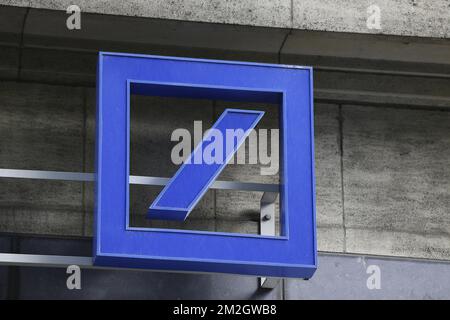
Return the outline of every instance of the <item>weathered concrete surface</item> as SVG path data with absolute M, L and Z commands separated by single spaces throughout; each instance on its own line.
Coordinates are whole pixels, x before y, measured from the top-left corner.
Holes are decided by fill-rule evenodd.
M 82 169 L 83 154 L 82 156 L 84 97 L 83 88 L 44 85 L 28 83 L 6 82 L 0 82 L 1 110 L 0 122 L 2 133 L 0 166 L 5 168 L 66 171 L 74 171 Z
M 343 106 L 343 118 L 344 203 L 348 252 L 446 259 L 450 258 L 450 116 L 449 112 L 349 106 Z
M 133 0 L 125 2 L 117 0 L 107 1 L 99 1 L 79 0 L 76 3 L 83 12 L 128 16 L 146 17 L 168 19 L 220 23 L 278 27 L 291 27 L 291 0 L 249 0 L 244 2 L 238 1 L 226 1 L 214 0 L 210 1 L 194 0 L 174 1 L 154 0 L 150 3 L 144 0 Z M 68 0 L 38 0 L 34 1 L 18 0 L 2 0 L 0 4 L 66 11 L 66 9 L 75 2 Z
M 320 101 L 349 103 L 380 104 L 399 104 L 407 106 L 436 107 L 445 107 L 450 106 L 450 76 L 450 48 L 448 40 L 426 39 L 416 39 L 412 40 L 405 37 L 389 37 L 378 35 L 370 35 L 321 32 L 310 32 L 297 30 L 288 36 L 280 54 L 280 62 L 287 64 L 312 65 L 314 69 L 315 98 Z
M 17 78 L 19 63 L 19 48 L 21 39 L 23 22 L 26 10 L 25 8 L 9 7 L 2 7 L 0 10 L 0 64 L 0 77 L 3 79 L 13 79 Z
M 23 26 L 25 15 L 27 8 L 10 7 L 6 7 L 2 6 L 0 10 L 0 36 L 2 39 L 2 44 L 7 43 L 13 45 L 19 45 L 21 36 L 23 30 Z
M 324 31 L 349 32 L 356 33 L 375 33 L 397 35 L 428 37 L 448 38 L 450 35 L 450 4 L 448 0 L 433 1 L 423 0 L 379 0 L 375 2 L 371 0 L 345 0 L 341 1 L 329 0 L 313 1 L 297 0 L 293 0 L 293 28 L 300 29 Z M 367 28 L 367 20 L 370 15 L 367 11 L 371 5 L 376 5 L 380 8 L 381 30 Z
M 383 105 L 398 105 L 411 107 L 432 108 L 446 108 L 450 107 L 450 77 L 427 77 L 408 75 L 399 75 L 368 73 L 329 71 L 316 70 L 314 73 L 314 82 L 316 86 L 315 95 L 319 101 L 334 101 L 344 103 Z
M 83 132 L 84 93 L 83 89 L 72 87 L 51 86 L 36 84 L 20 84 L 12 82 L 0 82 L 0 130 L 2 138 L 0 142 L 0 168 L 69 171 L 83 171 Z M 0 230 L 11 232 L 46 233 L 72 235 L 80 235 L 83 227 L 82 196 L 82 184 L 74 182 L 2 179 L 0 197 Z
M 450 61 L 450 42 L 445 39 L 415 38 L 400 36 L 392 36 L 361 34 L 354 34 L 333 32 L 294 30 L 287 37 L 281 51 L 281 62 L 305 65 L 312 65 L 316 67 L 334 67 L 360 69 L 387 70 L 409 72 L 438 73 L 448 73 Z
M 413 96 L 431 97 L 435 96 L 439 96 L 450 100 L 450 77 L 442 79 L 440 78 L 429 78 L 425 79 L 419 76 L 401 75 L 392 75 L 388 74 L 384 75 L 377 74 L 355 73 L 350 77 L 348 72 L 331 72 L 315 71 L 315 83 L 322 89 L 330 89 L 343 92 L 350 91 L 360 92 L 367 91 L 380 93 L 380 98 L 384 95 L 390 95 L 394 94 L 399 96 L 403 95 L 407 95 L 411 96 L 411 101 Z
M 93 54 L 85 53 L 81 54 L 73 52 L 61 52 L 38 48 L 22 48 L 22 61 L 19 78 L 21 80 L 54 84 L 84 86 L 88 85 L 95 86 L 95 70 L 98 57 L 98 54 Z
M 392 299 L 396 300 L 405 299 L 418 300 L 427 299 L 450 299 L 450 266 L 448 262 L 439 263 L 435 261 L 417 260 L 399 260 L 373 257 L 338 255 L 328 255 L 321 254 L 319 258 L 319 267 L 313 278 L 307 281 L 301 280 L 285 280 L 285 299 Z M 369 277 L 373 277 L 373 268 L 379 267 L 380 283 L 380 289 L 369 289 L 367 285 Z
M 322 251 L 329 251 L 340 252 L 344 251 L 343 207 L 342 202 L 341 173 L 340 131 L 339 120 L 339 106 L 330 104 L 316 104 L 314 107 L 315 126 L 314 131 L 315 137 L 315 164 L 316 186 L 316 204 L 318 249 Z
M 450 36 L 450 9 L 448 0 L 437 0 L 433 1 L 421 0 L 381 0 L 376 2 L 381 12 L 381 29 L 371 29 L 367 27 L 367 20 L 370 15 L 367 11 L 369 7 L 374 4 L 372 0 L 347 0 L 343 1 L 325 0 L 318 1 L 304 0 L 282 0 L 268 1 L 253 0 L 244 2 L 235 0 L 227 1 L 216 0 L 212 1 L 197 0 L 171 1 L 158 0 L 151 3 L 141 0 L 134 0 L 125 2 L 117 0 L 109 1 L 95 1 L 81 0 L 77 3 L 83 12 L 118 15 L 205 22 L 271 27 L 340 32 L 384 34 L 445 38 Z M 2 0 L 0 4 L 65 11 L 73 3 L 69 0 L 58 1 L 50 0 Z
M 81 235 L 83 228 L 83 218 L 82 195 L 81 184 L 74 182 L 45 182 L 40 180 L 31 182 L 24 180 L 2 178 L 0 202 L 0 230 L 4 232 L 30 233 L 62 235 Z

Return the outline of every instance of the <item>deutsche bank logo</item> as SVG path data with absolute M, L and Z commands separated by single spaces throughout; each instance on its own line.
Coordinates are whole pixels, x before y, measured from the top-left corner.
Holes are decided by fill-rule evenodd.
M 94 264 L 102 266 L 129 267 L 192 272 L 214 272 L 265 276 L 310 278 L 316 269 L 317 261 L 314 196 L 314 171 L 312 69 L 305 67 L 165 57 L 109 53 L 99 53 L 97 88 L 96 202 L 94 254 Z M 267 103 L 276 103 L 280 105 L 281 166 L 279 194 L 281 231 L 279 236 L 236 234 L 231 233 L 130 227 L 128 219 L 129 185 L 129 164 L 130 98 L 131 94 Z M 264 116 L 264 112 L 255 110 L 226 109 L 207 134 L 149 207 L 147 214 L 149 219 L 185 220 L 250 132 Z M 208 135 L 215 131 L 226 136 L 226 130 L 242 130 L 243 134 L 235 139 L 225 141 L 221 150 L 224 162 L 207 161 L 199 164 L 194 161 L 208 141 Z
M 150 218 L 156 218 L 172 220 L 185 220 L 190 212 L 205 193 L 225 166 L 228 161 L 248 135 L 260 120 L 264 113 L 260 111 L 227 109 L 216 122 L 212 128 L 185 162 L 150 207 L 148 213 Z M 234 139 L 222 139 L 220 147 L 223 151 L 219 162 L 205 160 L 203 164 L 195 159 L 204 158 L 203 150 L 210 140 L 212 135 L 217 132 L 220 137 L 229 137 L 225 132 L 228 131 L 242 130 L 243 134 Z

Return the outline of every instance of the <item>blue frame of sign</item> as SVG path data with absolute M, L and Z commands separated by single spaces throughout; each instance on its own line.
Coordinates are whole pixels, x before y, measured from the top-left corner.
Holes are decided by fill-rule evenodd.
M 310 278 L 317 268 L 316 227 L 315 218 L 313 100 L 312 68 L 308 67 L 143 55 L 100 52 L 97 73 L 96 180 L 96 197 L 94 243 L 94 264 L 100 266 L 139 268 L 173 271 L 227 273 L 249 275 L 281 277 Z M 280 236 L 266 236 L 217 232 L 152 228 L 136 228 L 129 226 L 129 118 L 131 94 L 267 103 L 278 103 L 280 107 L 281 128 L 280 135 L 281 166 L 280 181 Z

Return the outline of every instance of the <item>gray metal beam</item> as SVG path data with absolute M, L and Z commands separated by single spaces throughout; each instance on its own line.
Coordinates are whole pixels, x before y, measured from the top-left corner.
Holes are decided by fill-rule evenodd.
M 93 182 L 95 179 L 95 173 L 68 172 L 54 171 L 32 170 L 0 169 L 0 178 L 38 179 L 47 180 L 78 181 Z M 212 184 L 211 189 L 224 189 L 231 190 L 254 191 L 277 193 L 279 192 L 279 185 L 275 184 L 269 184 L 253 183 L 229 181 L 216 181 Z M 154 185 L 163 186 L 167 184 L 170 178 L 158 177 L 136 176 L 129 176 L 129 184 L 150 185 Z

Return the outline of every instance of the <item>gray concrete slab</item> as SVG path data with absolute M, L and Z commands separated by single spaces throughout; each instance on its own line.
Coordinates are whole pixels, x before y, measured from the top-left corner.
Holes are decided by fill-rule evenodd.
M 29 48 L 25 47 L 22 49 L 21 66 L 19 79 L 25 81 L 38 82 L 61 85 L 90 86 L 95 86 L 96 75 L 95 73 L 98 56 L 97 53 L 82 52 L 84 53 L 66 51 L 50 50 L 46 48 Z
M 16 79 L 17 77 L 19 65 L 19 48 L 21 44 L 21 39 L 23 23 L 27 9 L 25 8 L 0 6 L 0 55 L 3 59 L 0 59 L 0 78 L 5 79 Z
M 246 234 L 252 234 L 256 235 L 260 234 L 260 222 L 255 220 L 256 213 L 259 214 L 259 206 L 258 210 L 250 211 L 250 210 L 242 212 L 242 218 L 238 220 L 238 219 L 229 218 L 225 217 L 220 217 L 216 218 L 216 230 L 214 231 L 220 232 L 224 232 Z M 251 217 L 247 216 L 251 215 Z
M 23 29 L 23 25 L 26 12 L 29 9 L 17 7 L 4 6 L 0 6 L 0 36 L 2 39 L 2 43 L 15 44 L 13 45 L 19 46 Z
M 399 0 L 392 1 L 382 0 L 376 3 L 380 10 L 380 28 L 369 28 L 366 21 L 370 15 L 368 8 L 375 3 L 368 0 L 348 0 L 339 3 L 330 0 L 324 1 L 283 0 L 269 1 L 262 1 L 254 0 L 242 2 L 234 0 L 225 2 L 217 0 L 213 1 L 193 0 L 180 2 L 154 1 L 149 5 L 147 1 L 137 0 L 123 2 L 116 0 L 107 2 L 82 0 L 77 2 L 83 12 L 129 16 L 133 16 L 218 23 L 286 28 L 340 32 L 383 34 L 405 35 L 423 37 L 449 37 L 450 31 L 448 2 L 444 0 L 431 1 L 421 0 L 417 1 Z M 68 0 L 61 1 L 45 0 L 26 1 L 22 0 L 2 0 L 3 4 L 65 11 L 72 3 Z
M 333 251 L 340 252 L 344 250 L 343 208 L 342 202 L 341 169 L 340 134 L 339 117 L 339 106 L 330 104 L 315 104 L 314 109 L 315 125 L 314 129 L 315 139 L 315 164 L 316 186 L 316 204 L 318 249 L 324 251 Z
M 450 112 L 350 106 L 343 106 L 343 124 L 344 204 L 347 233 L 347 251 L 352 252 L 443 259 L 449 259 L 450 222 L 448 213 L 450 209 L 450 174 L 448 170 L 450 163 Z
M 387 70 L 409 72 L 440 73 L 445 73 L 449 70 L 450 54 L 450 47 L 447 39 L 414 38 L 402 36 L 391 36 L 318 31 L 314 32 L 303 30 L 293 30 L 286 39 L 281 51 L 281 59 L 283 63 L 290 63 L 304 65 L 312 65 L 316 67 L 337 67 L 341 68 Z
M 419 260 L 398 260 L 373 257 L 326 255 L 321 254 L 319 258 L 319 267 L 314 276 L 309 280 L 286 280 L 285 291 L 285 299 L 292 299 L 410 299 L 414 300 L 431 299 L 450 299 L 450 264 L 446 262 Z M 379 283 L 379 289 L 373 285 Z M 379 282 L 375 279 L 379 274 Z
M 0 46 L 0 55 L 2 58 L 0 62 L 0 75 L 1 79 L 10 80 L 14 80 L 18 78 L 19 54 L 19 49 L 12 47 Z
M 65 235 L 82 235 L 83 225 L 83 214 L 81 190 L 81 184 L 77 182 L 64 182 L 30 181 L 14 179 L 2 179 L 0 201 L 0 229 L 2 232 L 50 234 Z
M 10 82 L 0 82 L 0 94 L 2 98 L 0 105 L 0 124 L 2 132 L 0 166 L 4 168 L 67 171 L 78 171 L 82 169 L 83 153 L 83 112 L 84 108 L 83 95 L 83 89 L 75 87 L 53 86 L 38 84 Z
M 293 27 L 297 29 L 360 33 L 387 34 L 426 37 L 435 37 L 448 38 L 450 35 L 450 8 L 447 1 L 443 0 L 439 1 L 433 1 L 419 0 L 415 1 L 403 0 L 380 0 L 375 3 L 370 0 L 349 0 L 336 2 L 332 0 L 315 1 L 293 0 Z M 380 11 L 380 29 L 376 28 L 368 28 L 367 23 L 368 17 L 372 15 L 373 11 L 367 11 L 371 5 L 377 5 Z
M 260 200 L 262 196 L 261 192 L 236 191 L 222 190 L 216 190 L 216 217 L 221 220 L 217 227 L 217 231 L 259 234 L 260 209 Z M 275 219 L 279 221 L 279 208 L 277 204 L 276 208 Z M 225 226 L 228 222 L 229 226 Z
M 410 100 L 413 104 L 416 97 L 434 97 L 438 96 L 450 100 L 450 77 L 444 78 L 426 78 L 419 76 L 385 74 L 387 75 L 362 73 L 334 72 L 315 70 L 314 75 L 314 82 L 320 90 L 331 89 L 336 91 L 347 92 L 351 91 L 356 92 L 363 92 L 367 91 L 380 93 L 380 100 L 385 96 L 393 95 L 400 96 L 404 96 L 404 103 L 407 104 Z M 409 94 L 409 101 L 406 99 Z
M 221 23 L 234 24 L 255 25 L 277 27 L 289 27 L 291 23 L 291 15 L 290 17 L 291 4 L 290 0 L 261 1 L 255 0 L 251 0 L 244 2 L 235 1 L 227 2 L 216 0 L 212 1 L 192 0 L 180 2 L 170 2 L 162 0 L 153 1 L 151 5 L 146 1 L 140 0 L 135 0 L 124 2 L 116 0 L 106 2 L 100 1 L 91 1 L 82 0 L 77 2 L 77 4 L 83 12 L 91 12 L 104 14 L 147 17 L 157 18 Z M 30 1 L 16 0 L 7 0 L 1 2 L 4 4 L 65 11 L 73 3 L 68 0 L 59 1 L 45 0 Z
M 317 244 L 318 250 L 325 252 L 336 252 L 340 253 L 345 251 L 345 232 L 343 227 L 338 225 L 328 225 L 318 224 L 316 229 L 317 239 Z M 320 219 L 320 215 L 316 217 Z
M 79 88 L 73 87 L 51 86 L 36 84 L 22 84 L 10 82 L 1 82 L 0 89 L 2 99 L 0 103 L 0 129 L 2 137 L 0 144 L 0 168 L 69 171 L 83 171 L 83 91 Z M 82 229 L 82 184 L 74 182 L 2 179 L 0 196 L 1 202 L 0 231 L 17 232 L 44 233 L 79 235 Z
M 326 103 L 354 104 L 361 105 L 382 106 L 405 107 L 416 109 L 440 110 L 444 109 L 448 110 L 450 107 L 450 99 L 447 97 L 429 96 L 410 94 L 388 93 L 366 90 L 362 91 L 344 90 L 326 89 L 316 88 L 314 92 L 315 101 Z M 423 77 L 423 81 L 427 82 L 427 77 Z

